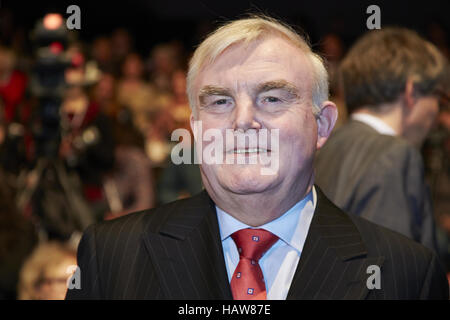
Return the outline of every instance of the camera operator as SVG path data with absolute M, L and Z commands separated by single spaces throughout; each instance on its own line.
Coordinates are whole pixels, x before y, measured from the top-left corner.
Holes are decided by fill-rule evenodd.
M 30 122 L 32 127 L 34 151 L 33 158 L 33 168 L 20 176 L 18 201 L 21 211 L 29 211 L 44 238 L 50 239 L 65 240 L 76 235 L 96 220 L 96 212 L 100 211 L 99 218 L 106 210 L 97 209 L 102 202 L 102 173 L 113 165 L 113 145 L 112 134 L 106 117 L 102 115 L 97 105 L 91 102 L 86 92 L 99 79 L 99 72 L 95 65 L 86 63 L 80 46 L 74 44 L 75 35 L 67 30 L 62 16 L 58 14 L 47 14 L 36 26 L 32 35 L 36 47 L 34 68 L 30 78 L 30 93 L 35 101 Z
M 82 182 L 84 195 L 93 209 L 95 214 L 96 220 L 100 220 L 107 209 L 102 190 L 103 185 L 102 183 L 104 174 L 112 170 L 114 163 L 114 141 L 112 127 L 110 120 L 102 111 L 97 103 L 90 99 L 87 93 L 90 84 L 95 81 L 92 79 L 79 79 L 77 73 L 81 77 L 87 77 L 82 75 L 83 70 L 71 69 L 66 73 L 69 84 L 63 99 L 61 109 L 61 123 L 66 134 L 62 139 L 59 150 L 59 156 L 64 159 L 69 169 L 75 170 L 78 174 Z M 86 75 L 89 72 L 83 71 Z

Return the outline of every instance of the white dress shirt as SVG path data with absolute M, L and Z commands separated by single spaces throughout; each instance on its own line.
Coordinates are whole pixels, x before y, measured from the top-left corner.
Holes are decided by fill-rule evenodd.
M 369 114 L 363 113 L 353 113 L 351 116 L 352 119 L 362 122 L 368 125 L 379 133 L 381 134 L 395 136 L 397 135 L 396 131 L 390 126 L 380 119 L 375 116 Z
M 315 209 L 317 196 L 314 186 L 307 196 L 278 218 L 268 223 L 256 228 L 261 228 L 269 231 L 280 238 L 263 256 L 259 261 L 264 277 L 267 296 L 267 300 L 282 300 L 286 299 L 290 286 L 298 264 Z M 229 280 L 230 282 L 236 267 L 239 262 L 239 254 L 236 246 L 231 236 L 235 231 L 251 227 L 239 221 L 216 206 L 216 209 L 220 231 L 225 261 Z

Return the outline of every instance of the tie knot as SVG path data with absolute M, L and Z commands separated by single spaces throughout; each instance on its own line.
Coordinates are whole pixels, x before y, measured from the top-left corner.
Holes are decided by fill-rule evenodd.
M 240 256 L 251 260 L 257 262 L 272 245 L 278 240 L 277 236 L 266 230 L 262 229 L 255 229 L 247 228 L 235 232 L 231 236 L 235 243 L 238 249 Z

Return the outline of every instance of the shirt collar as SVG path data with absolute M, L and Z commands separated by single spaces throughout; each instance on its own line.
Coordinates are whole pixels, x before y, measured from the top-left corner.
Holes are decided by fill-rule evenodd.
M 377 131 L 378 133 L 386 135 L 395 136 L 397 135 L 396 131 L 393 128 L 377 117 L 369 114 L 363 113 L 353 113 L 351 116 L 352 119 L 362 122 L 368 125 Z
M 297 203 L 286 212 L 278 218 L 268 223 L 258 227 L 269 231 L 295 249 L 300 253 L 302 250 L 307 234 L 312 215 L 314 211 L 317 197 L 314 185 L 306 197 Z M 243 223 L 216 206 L 216 209 L 222 242 L 229 237 L 236 231 L 247 228 L 254 228 Z

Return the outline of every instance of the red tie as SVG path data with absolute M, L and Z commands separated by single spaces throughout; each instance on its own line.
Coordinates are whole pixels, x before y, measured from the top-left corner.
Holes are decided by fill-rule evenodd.
M 231 235 L 238 249 L 240 260 L 235 270 L 230 284 L 234 300 L 266 300 L 266 289 L 263 274 L 258 262 L 265 253 L 279 238 L 270 232 L 263 229 L 252 229 L 248 228 L 237 231 Z

